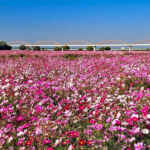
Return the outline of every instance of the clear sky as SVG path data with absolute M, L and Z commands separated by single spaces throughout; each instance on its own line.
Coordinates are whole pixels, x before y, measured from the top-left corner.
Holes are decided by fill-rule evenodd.
M 59 41 L 76 40 L 74 41 L 81 40 L 97 41 L 106 40 L 123 40 L 127 41 L 146 40 L 150 40 L 150 0 L 0 0 L 0 40 L 12 41 L 13 40 L 24 40 L 28 41 L 47 40 Z

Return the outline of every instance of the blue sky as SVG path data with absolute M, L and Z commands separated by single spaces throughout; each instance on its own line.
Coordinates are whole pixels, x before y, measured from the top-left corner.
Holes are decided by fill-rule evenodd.
M 63 41 L 72 40 L 87 40 L 91 41 L 112 40 L 122 40 L 129 41 L 146 40 L 150 40 L 150 1 L 148 0 L 0 0 L 0 40 L 5 40 L 7 41 L 18 40 L 34 41 L 43 40 Z

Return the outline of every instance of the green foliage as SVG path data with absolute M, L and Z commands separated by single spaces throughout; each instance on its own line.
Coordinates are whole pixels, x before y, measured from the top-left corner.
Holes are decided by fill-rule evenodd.
M 42 51 L 49 50 L 46 48 L 41 48 Z
M 144 89 L 150 88 L 150 83 L 147 81 L 143 79 L 138 78 L 134 78 L 134 77 L 130 79 L 126 79 L 125 81 L 125 85 L 128 87 L 130 87 L 131 82 L 132 83 L 132 87 L 135 88 L 140 89 L 142 87 L 146 88 Z M 138 82 L 137 83 L 137 81 L 138 81 Z
M 22 54 L 16 54 L 18 55 L 13 54 L 9 55 L 9 58 L 17 59 L 21 57 L 22 58 L 26 57 L 26 55 L 21 53 Z
M 64 54 L 64 56 L 63 56 L 65 59 L 72 60 L 76 59 L 82 56 L 78 54 Z
M 62 47 L 64 51 L 70 50 L 70 47 L 66 45 Z
M 111 47 L 105 47 L 105 50 L 111 50 Z
M 111 47 L 107 47 L 109 46 L 105 47 L 100 47 L 99 50 L 102 51 L 107 50 L 111 50 Z
M 21 50 L 26 50 L 27 49 L 25 45 L 20 45 L 19 48 Z
M 100 46 L 99 51 L 104 51 L 105 49 L 105 47 L 101 47 Z
M 33 50 L 40 51 L 41 50 L 40 46 L 35 46 L 34 45 Z
M 121 143 L 117 143 L 117 137 L 113 136 L 115 137 L 113 138 L 109 141 L 106 143 L 106 146 L 107 150 L 120 150 L 121 148 Z
M 21 56 L 22 58 L 26 56 L 25 54 L 20 54 L 20 58 Z
M 93 46 L 87 46 L 86 49 L 88 51 L 93 51 L 94 50 Z
M 19 55 L 14 55 L 12 54 L 7 56 L 10 58 L 14 58 L 13 59 L 19 58 Z
M 150 51 L 150 48 L 147 48 L 146 51 Z
M 4 41 L 0 41 L 0 50 L 11 50 L 13 48 L 5 42 Z
M 26 50 L 32 50 L 32 48 L 28 46 L 26 46 Z
M 60 47 L 54 47 L 54 51 L 61 51 L 63 49 Z
M 79 48 L 78 51 L 83 51 L 83 48 Z

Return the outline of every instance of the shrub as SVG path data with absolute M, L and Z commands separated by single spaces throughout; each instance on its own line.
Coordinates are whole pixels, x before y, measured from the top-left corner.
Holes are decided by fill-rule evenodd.
M 32 48 L 28 46 L 26 46 L 26 50 L 32 50 Z
M 34 50 L 40 51 L 41 50 L 40 46 L 34 46 L 33 49 Z
M 9 58 L 18 59 L 19 57 L 23 58 L 27 56 L 26 55 L 21 53 L 22 54 L 12 54 L 8 55 Z
M 39 58 L 39 55 L 35 54 L 37 55 L 33 55 L 37 58 Z
M 93 51 L 94 50 L 93 46 L 87 46 L 86 49 L 88 51 Z
M 27 55 L 23 54 L 19 54 L 19 56 L 23 58 L 24 57 Z
M 24 45 L 20 45 L 19 48 L 21 50 L 26 50 L 28 48 Z
M 64 54 L 64 56 L 63 57 L 70 60 L 73 60 L 78 58 L 82 56 L 78 54 Z
M 8 57 L 14 59 L 18 59 L 19 57 L 19 55 L 15 54 L 17 55 L 11 54 L 9 55 L 8 56 Z
M 111 47 L 100 47 L 99 50 L 102 51 L 107 50 L 111 50 Z
M 70 47 L 66 45 L 62 47 L 64 51 L 70 50 Z
M 83 48 L 80 48 L 77 50 L 82 51 L 83 51 Z
M 105 50 L 111 50 L 111 47 L 105 47 Z
M 11 50 L 13 48 L 5 42 L 4 41 L 0 41 L 0 50 Z
M 61 51 L 61 47 L 54 47 L 54 51 Z
M 48 50 L 48 48 L 41 48 L 42 51 L 44 51 Z
M 100 46 L 99 51 L 104 51 L 105 49 L 105 47 L 101 47 Z

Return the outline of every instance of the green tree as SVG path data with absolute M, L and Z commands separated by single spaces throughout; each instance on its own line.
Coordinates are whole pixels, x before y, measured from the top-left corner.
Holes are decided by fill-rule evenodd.
M 24 45 L 20 45 L 19 48 L 21 50 L 26 50 L 28 48 Z
M 111 47 L 107 46 L 106 48 L 105 46 L 105 50 L 111 50 Z
M 145 49 L 148 51 L 150 51 L 150 48 Z
M 13 48 L 9 45 L 4 41 L 0 41 L 0 50 L 11 50 Z
M 107 50 L 111 50 L 111 47 L 100 47 L 99 50 L 102 51 Z
M 93 51 L 94 50 L 93 46 L 87 46 L 86 49 L 88 51 Z
M 35 46 L 34 45 L 33 50 L 40 51 L 41 50 L 40 46 Z
M 83 51 L 83 48 L 78 48 L 78 51 Z
M 67 45 L 66 45 L 62 47 L 64 51 L 70 50 L 70 47 Z
M 26 46 L 26 50 L 32 50 L 32 48 L 28 46 Z
M 105 49 L 105 47 L 101 47 L 100 46 L 99 51 L 104 51 Z
M 54 51 L 61 51 L 62 50 L 61 47 L 54 47 Z

